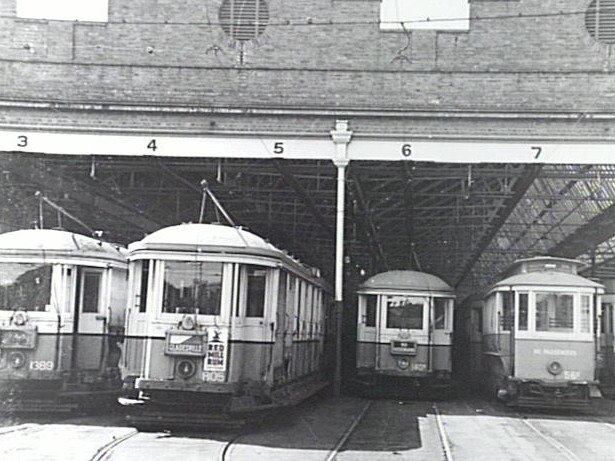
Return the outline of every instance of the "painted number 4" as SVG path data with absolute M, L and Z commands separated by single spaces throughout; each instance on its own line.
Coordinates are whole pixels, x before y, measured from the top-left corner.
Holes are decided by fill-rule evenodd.
M 155 152 L 157 150 L 157 146 L 156 141 L 157 140 L 153 139 L 148 143 L 147 148 L 150 149 Z

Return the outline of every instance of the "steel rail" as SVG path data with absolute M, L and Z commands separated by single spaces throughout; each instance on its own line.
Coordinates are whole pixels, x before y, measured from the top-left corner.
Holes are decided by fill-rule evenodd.
M 140 432 L 136 429 L 123 435 L 124 436 L 114 437 L 111 441 L 99 448 L 95 455 L 91 457 L 89 461 L 104 461 L 108 459 L 114 449 L 121 444 L 126 441 L 133 437 Z
M 346 430 L 342 435 L 333 449 L 330 451 L 324 461 L 334 461 L 336 458 L 340 450 L 346 443 L 360 422 L 363 418 L 369 408 L 371 407 L 372 401 L 368 401 L 357 416 Z
M 444 457 L 445 461 L 454 461 L 454 459 L 448 438 L 445 431 L 443 421 L 441 415 L 435 402 L 432 403 L 432 408 L 434 412 L 436 420 L 439 436 L 442 444 Z

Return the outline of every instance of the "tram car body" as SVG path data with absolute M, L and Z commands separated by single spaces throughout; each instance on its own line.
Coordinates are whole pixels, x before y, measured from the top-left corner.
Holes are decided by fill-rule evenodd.
M 601 299 L 600 335 L 599 340 L 599 355 L 598 357 L 600 388 L 604 396 L 610 398 L 615 398 L 615 307 L 615 279 L 611 278 L 602 280 L 605 287 L 605 292 Z
M 422 272 L 406 270 L 396 270 L 377 274 L 365 281 L 358 289 L 358 312 L 356 369 L 358 383 L 368 389 L 375 389 L 384 384 L 393 384 L 399 389 L 427 388 L 445 390 L 451 387 L 451 364 L 453 319 L 455 295 L 453 288 L 436 276 Z
M 124 403 L 134 407 L 128 418 L 138 427 L 146 428 L 148 423 L 161 422 L 192 425 L 210 424 L 214 418 L 239 418 L 239 414 L 295 404 L 320 390 L 330 382 L 329 370 L 334 357 L 325 350 L 331 342 L 326 338 L 330 292 L 317 270 L 305 266 L 259 237 L 242 229 L 214 224 L 184 224 L 160 230 L 129 246 L 130 272 L 130 300 L 126 328 L 127 334 L 123 359 L 125 388 L 133 390 L 132 399 L 124 399 Z
M 124 249 L 86 236 L 58 230 L 29 229 L 0 234 L 0 399 L 2 410 L 31 411 L 52 411 L 71 410 L 116 399 L 122 389 L 118 365 L 126 299 L 127 277 L 127 261 Z
M 597 332 L 594 321 L 604 287 L 600 284 L 578 275 L 578 270 L 583 264 L 574 260 L 550 257 L 537 257 L 516 261 L 500 281 L 494 284 L 486 296 L 483 314 L 483 381 L 488 391 L 512 406 L 575 408 L 589 405 L 590 397 L 599 395 L 596 385 Z

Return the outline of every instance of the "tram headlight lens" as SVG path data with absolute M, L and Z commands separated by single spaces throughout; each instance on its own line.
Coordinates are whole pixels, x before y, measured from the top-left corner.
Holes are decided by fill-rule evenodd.
M 547 367 L 547 371 L 554 376 L 556 376 L 562 373 L 563 369 L 562 365 L 558 362 L 556 361 L 552 361 Z
M 184 379 L 188 379 L 194 375 L 196 371 L 196 367 L 193 361 L 187 360 L 181 360 L 177 366 L 177 371 L 179 376 Z
M 22 312 L 17 312 L 13 315 L 12 320 L 13 324 L 17 326 L 24 326 L 27 320 L 26 314 Z
M 196 326 L 194 318 L 189 316 L 184 316 L 186 317 L 183 317 L 180 323 L 182 329 L 187 330 L 193 330 Z
M 397 361 L 397 365 L 401 370 L 405 370 L 409 367 L 410 363 L 408 359 L 406 358 L 399 358 Z
M 26 359 L 25 355 L 21 352 L 13 352 L 9 354 L 8 360 L 11 367 L 15 369 L 19 369 L 23 367 L 25 365 Z

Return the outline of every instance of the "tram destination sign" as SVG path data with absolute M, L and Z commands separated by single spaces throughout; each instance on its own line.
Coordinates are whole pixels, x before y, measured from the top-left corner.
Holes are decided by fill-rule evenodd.
M 61 131 L 0 130 L 0 151 L 68 155 L 102 155 L 180 157 L 237 158 L 255 159 L 278 158 L 305 160 L 339 160 L 340 151 L 330 135 L 314 136 L 279 137 L 248 135 L 181 135 L 129 134 L 110 132 L 89 133 Z M 534 163 L 557 164 L 615 164 L 615 142 L 493 139 L 477 139 L 399 138 L 368 136 L 353 136 L 348 144 L 344 159 L 354 161 L 419 161 L 449 163 Z

